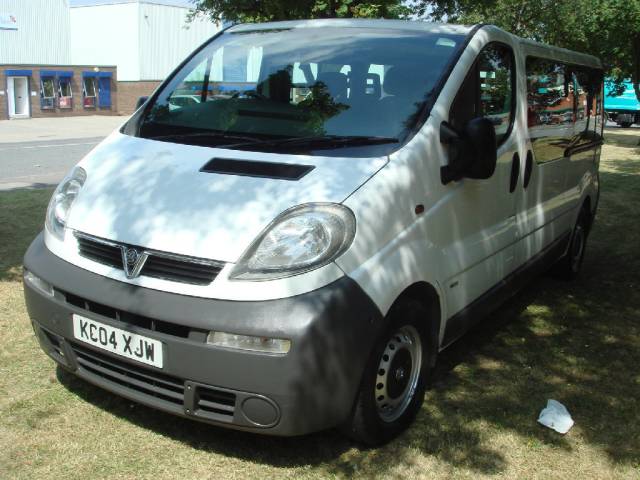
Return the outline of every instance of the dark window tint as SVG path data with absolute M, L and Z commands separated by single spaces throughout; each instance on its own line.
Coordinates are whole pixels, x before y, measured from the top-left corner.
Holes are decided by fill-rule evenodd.
M 604 110 L 603 106 L 604 90 L 604 78 L 603 71 L 599 70 L 592 70 L 592 75 L 596 84 L 595 91 L 595 115 L 594 130 L 598 138 L 602 139 L 602 133 L 604 126 Z
M 546 60 L 528 58 L 527 64 L 528 116 L 528 126 L 549 125 L 573 124 L 574 106 L 574 100 L 573 83 L 569 72 L 564 64 Z
M 498 144 L 502 141 L 509 132 L 513 117 L 514 97 L 513 80 L 514 76 L 513 57 L 510 47 L 499 44 L 490 44 L 481 52 L 456 97 L 450 113 L 450 122 L 456 129 L 463 129 L 466 123 L 470 120 L 477 117 L 487 117 L 494 123 Z
M 597 70 L 585 67 L 578 66 L 573 68 L 575 84 L 576 98 L 576 119 L 575 132 L 576 136 L 574 141 L 580 143 L 588 143 L 600 139 L 601 131 L 597 128 L 601 125 L 597 118 L 600 113 L 599 102 L 602 85 L 602 73 Z
M 561 63 L 550 60 L 529 57 L 526 62 L 527 84 L 528 120 L 529 130 L 536 162 L 543 163 L 563 157 L 566 149 L 571 145 L 574 129 L 575 104 L 574 85 L 572 75 L 567 66 Z
M 604 107 L 603 103 L 604 93 L 604 78 L 602 72 L 598 70 L 598 86 L 596 89 L 596 119 L 594 127 L 596 134 L 600 137 L 602 137 L 602 130 L 604 127 Z
M 602 125 L 601 93 L 602 89 L 602 72 L 596 69 L 574 65 L 569 65 L 553 60 L 529 57 L 526 62 L 527 84 L 528 117 L 529 133 L 532 143 L 536 161 L 542 163 L 565 157 L 570 148 L 593 142 L 601 137 Z

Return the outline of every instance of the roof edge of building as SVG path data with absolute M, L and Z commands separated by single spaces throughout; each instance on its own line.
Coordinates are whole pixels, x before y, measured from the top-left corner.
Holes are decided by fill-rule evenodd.
M 72 0 L 68 3 L 70 8 L 80 8 L 111 5 L 130 4 L 150 4 L 189 9 L 193 9 L 194 7 L 190 1 L 180 0 Z
M 4 69 L 8 67 L 31 67 L 35 68 L 48 67 L 71 68 L 117 68 L 117 65 L 84 64 L 76 64 L 54 63 L 25 62 L 21 62 L 19 63 L 0 63 L 0 69 Z

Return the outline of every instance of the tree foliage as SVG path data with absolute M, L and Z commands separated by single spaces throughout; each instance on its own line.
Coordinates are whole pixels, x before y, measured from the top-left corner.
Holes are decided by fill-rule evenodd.
M 401 0 L 375 0 L 371 2 L 355 0 L 194 0 L 194 11 L 195 15 L 205 14 L 218 23 L 223 20 L 234 22 L 258 22 L 316 18 L 401 18 L 411 13 L 410 8 L 401 4 Z
M 429 15 L 432 19 L 458 23 L 488 23 L 496 25 L 514 34 L 546 43 L 592 54 L 600 58 L 604 64 L 606 75 L 614 78 L 620 87 L 622 79 L 631 78 L 637 95 L 640 100 L 640 0 L 434 0 L 420 0 L 415 8 L 418 15 Z
M 487 23 L 496 25 L 514 34 L 546 43 L 592 54 L 600 58 L 604 64 L 606 75 L 614 78 L 619 89 L 623 79 L 631 78 L 637 95 L 640 100 L 640 0 L 413 0 L 409 3 L 398 0 L 194 0 L 194 15 L 206 15 L 216 22 L 224 20 L 234 22 L 257 22 L 313 18 L 403 18 L 411 15 L 455 23 Z

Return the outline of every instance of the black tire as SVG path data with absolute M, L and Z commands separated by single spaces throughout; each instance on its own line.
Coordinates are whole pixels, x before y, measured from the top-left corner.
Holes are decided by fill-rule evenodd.
M 627 128 L 631 127 L 632 123 L 630 122 L 623 122 L 619 124 L 621 128 Z
M 589 219 L 589 214 L 585 207 L 580 212 L 572 233 L 569 248 L 567 252 L 554 266 L 552 272 L 555 277 L 565 280 L 573 280 L 578 276 L 581 270 L 587 243 L 590 224 Z
M 435 359 L 434 352 L 428 351 L 434 347 L 427 330 L 428 310 L 419 302 L 410 299 L 401 302 L 389 311 L 388 324 L 378 341 L 367 363 L 351 417 L 342 429 L 345 434 L 354 440 L 369 446 L 376 446 L 386 443 L 401 433 L 411 424 L 422 405 L 427 384 Z M 387 393 L 391 403 L 403 398 L 395 411 L 384 410 L 384 397 L 381 393 Z M 416 335 L 419 339 L 419 347 L 405 343 L 405 335 Z M 419 371 L 415 370 L 413 349 L 420 352 Z M 410 371 L 406 373 L 407 355 L 412 358 Z M 402 388 L 404 374 L 408 379 L 406 385 Z M 389 358 L 390 349 L 395 352 L 393 357 Z M 414 387 L 411 377 L 416 374 Z M 388 383 L 382 388 L 381 379 Z M 404 394 L 411 396 L 404 401 Z M 381 367 L 388 365 L 387 370 Z M 400 345 L 393 349 L 392 345 Z

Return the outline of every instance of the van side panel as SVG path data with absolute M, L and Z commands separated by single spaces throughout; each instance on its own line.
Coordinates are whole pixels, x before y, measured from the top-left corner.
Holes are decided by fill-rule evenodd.
M 430 213 L 437 197 L 425 187 L 425 182 L 438 172 L 439 166 L 432 160 L 436 157 L 433 125 L 429 119 L 421 131 L 402 149 L 394 153 L 390 162 L 366 183 L 345 200 L 344 204 L 352 210 L 358 219 L 356 234 L 353 244 L 336 262 L 341 269 L 358 283 L 385 316 L 393 303 L 407 287 L 417 282 L 426 282 L 436 289 L 442 306 L 442 293 L 438 280 L 443 275 L 440 271 L 443 252 L 429 240 L 429 230 L 434 228 Z M 416 214 L 416 207 L 419 203 L 425 207 L 423 214 Z M 441 307 L 441 316 L 446 314 Z M 414 152 L 425 152 L 421 156 Z
M 345 201 L 359 220 L 354 244 L 337 262 L 342 269 L 359 283 L 384 314 L 407 286 L 419 281 L 424 281 L 434 286 L 440 295 L 442 318 L 447 319 L 488 290 L 515 267 L 512 246 L 516 239 L 514 209 L 505 208 L 505 203 L 495 192 L 499 185 L 508 194 L 513 144 L 504 148 L 512 151 L 502 159 L 503 163 L 494 177 L 488 181 L 466 179 L 443 186 L 440 179 L 440 166 L 448 164 L 448 151 L 440 142 L 440 123 L 447 119 L 451 104 L 467 73 L 483 46 L 494 38 L 482 28 L 472 39 L 451 74 L 432 110 L 431 116 L 417 135 L 402 149 L 391 155 L 389 164 Z M 424 205 L 424 214 L 415 214 L 416 205 Z M 510 43 L 510 35 L 502 33 L 500 40 Z M 446 322 L 441 320 L 441 339 Z
M 459 181 L 436 186 L 443 197 L 443 211 L 448 214 L 440 220 L 440 224 L 448 224 L 449 228 L 438 229 L 436 243 L 442 246 L 447 254 L 445 268 L 446 277 L 442 281 L 446 291 L 449 318 L 461 310 L 490 289 L 517 268 L 516 245 L 518 238 L 516 219 L 516 194 L 509 191 L 514 163 L 521 171 L 519 153 L 523 140 L 518 112 L 519 107 L 516 101 L 511 112 L 512 131 L 501 141 L 498 149 L 496 169 L 492 177 L 484 180 L 464 178 Z M 465 73 L 450 79 L 453 94 L 440 100 L 442 118 L 452 122 L 452 106 L 466 79 L 466 75 L 482 50 L 497 45 L 507 45 L 513 53 L 515 64 L 510 67 L 518 74 L 517 49 L 518 45 L 512 36 L 492 27 L 484 27 L 476 34 L 468 49 L 472 55 L 465 67 Z M 441 155 L 442 164 L 449 164 L 449 148 L 443 148 Z M 513 95 L 517 98 L 518 87 L 517 80 L 512 86 Z
M 526 113 L 527 135 L 527 151 L 532 153 L 531 172 L 529 182 L 522 192 L 519 220 L 523 242 L 519 249 L 522 261 L 526 261 L 539 253 L 556 239 L 573 228 L 581 205 L 587 196 L 597 197 L 597 174 L 599 158 L 599 147 L 572 154 L 572 146 L 581 142 L 580 137 L 585 128 L 595 132 L 598 123 L 594 111 L 590 117 L 580 114 L 586 100 L 575 88 L 569 67 L 564 72 L 565 83 L 559 81 L 549 87 L 564 91 L 554 102 L 546 106 L 540 106 L 549 85 L 542 87 L 535 84 L 536 74 L 536 61 L 542 61 L 561 66 L 588 65 L 597 68 L 593 58 L 563 50 L 523 41 L 521 45 L 521 55 L 525 70 L 521 79 L 524 83 L 524 94 L 520 100 Z M 576 104 L 579 111 L 573 110 Z M 540 98 L 531 97 L 540 94 Z
M 404 289 L 416 282 L 427 282 L 437 290 L 441 305 L 441 343 L 448 320 L 486 293 L 514 271 L 566 236 L 575 221 L 578 206 L 586 196 L 597 193 L 597 164 L 577 156 L 570 160 L 563 157 L 545 164 L 533 163 L 531 177 L 525 190 L 523 180 L 527 152 L 531 149 L 530 132 L 527 128 L 527 109 L 525 57 L 518 39 L 493 27 L 484 27 L 477 32 L 458 61 L 434 106 L 429 119 L 415 137 L 403 148 L 391 155 L 389 163 L 344 202 L 356 215 L 358 222 L 356 237 L 350 249 L 336 262 L 343 271 L 355 280 L 385 314 Z M 499 160 L 495 175 L 489 180 L 463 180 L 442 186 L 439 167 L 448 164 L 448 151 L 440 142 L 440 123 L 448 118 L 450 107 L 470 67 L 483 47 L 494 40 L 512 46 L 517 68 L 515 122 L 511 136 L 498 151 Z M 520 174 L 512 197 L 500 195 L 503 187 L 508 193 L 512 154 L 516 152 L 520 155 Z M 574 129 L 572 124 L 556 129 L 572 137 Z M 424 206 L 424 213 L 416 214 L 417 205 Z M 572 176 L 568 177 L 569 166 L 574 166 Z

